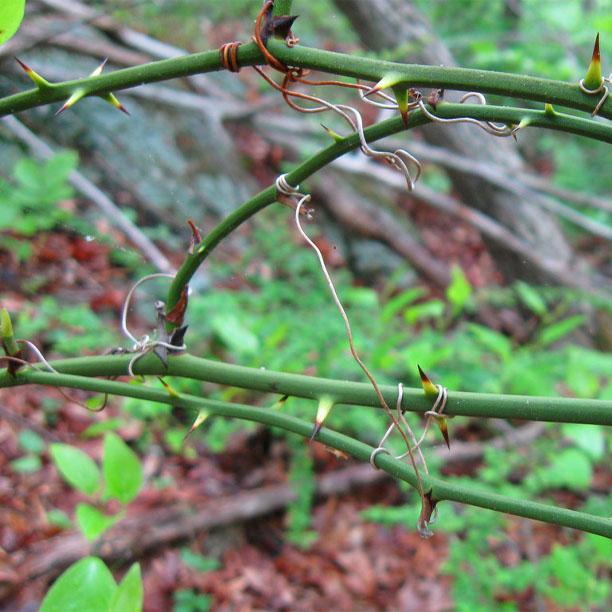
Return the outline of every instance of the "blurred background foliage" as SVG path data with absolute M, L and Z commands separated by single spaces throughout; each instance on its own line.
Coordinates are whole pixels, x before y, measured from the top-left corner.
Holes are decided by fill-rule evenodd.
M 493 275 L 478 283 L 465 272 L 460 258 L 451 262 L 452 282 L 444 291 L 422 280 L 408 264 L 385 253 L 386 273 L 360 274 L 355 234 L 345 234 L 322 212 L 308 231 L 335 252 L 332 274 L 351 321 L 358 351 L 381 383 L 418 386 L 416 363 L 451 390 L 536 395 L 560 395 L 612 399 L 612 301 L 563 287 L 531 284 L 521 279 L 506 284 Z M 301 243 L 284 208 L 273 207 L 258 215 L 228 245 L 222 245 L 205 267 L 189 304 L 189 348 L 195 354 L 245 365 L 343 379 L 362 380 L 350 356 L 344 328 L 312 252 Z M 36 338 L 47 354 L 70 355 L 98 352 L 122 341 L 113 321 L 118 307 L 93 310 L 62 292 L 55 293 L 43 272 L 27 265 L 51 231 L 107 245 L 122 288 L 152 269 L 128 245 L 118 245 L 96 213 L 79 201 L 66 181 L 69 171 L 96 154 L 83 148 L 84 127 L 67 118 L 75 134 L 58 138 L 58 145 L 71 149 L 42 164 L 8 140 L 0 187 L 2 206 L 0 245 L 29 275 L 10 279 L 10 288 L 24 295 L 15 323 L 20 337 Z M 444 573 L 450 577 L 457 610 L 521 609 L 525 597 L 539 609 L 611 609 L 612 543 L 596 536 L 549 531 L 547 543 L 525 548 L 539 528 L 524 520 L 518 524 L 488 511 L 442 504 L 437 532 L 449 540 Z M 563 2 L 528 0 L 467 1 L 416 0 L 413 4 L 427 17 L 460 66 L 512 72 L 577 82 L 586 71 L 596 31 L 601 32 L 603 71 L 612 68 L 612 3 L 608 0 L 570 0 Z M 521 426 L 456 419 L 450 423 L 451 440 L 482 442 L 485 458 L 456 472 L 434 457 L 431 471 L 476 487 L 563 504 L 606 516 L 612 516 L 611 472 L 612 440 L 603 428 L 578 425 L 548 425 L 535 441 L 514 450 L 487 448 L 487 440 Z M 247 40 L 259 3 L 249 0 L 222 3 L 211 0 L 116 1 L 88 3 L 130 27 L 146 29 L 148 35 L 195 52 L 216 47 L 222 40 Z M 533 170 L 558 186 L 611 199 L 609 146 L 561 134 L 523 130 L 517 146 Z M 122 419 L 111 421 L 117 429 L 127 418 L 147 422 L 137 445 L 142 453 L 160 434 L 168 451 L 193 457 L 205 452 L 222 453 L 230 437 L 255 426 L 212 418 L 183 445 L 184 425 L 176 421 L 170 408 L 129 399 L 122 402 Z M 294 12 L 301 15 L 294 29 L 305 45 L 364 54 L 353 28 L 330 0 L 294 1 Z M 306 547 L 317 540 L 310 523 L 314 463 L 304 446 L 290 438 L 286 440 L 291 458 L 287 476 L 301 494 L 288 513 L 287 540 Z M 336 407 L 326 424 L 375 445 L 388 424 L 377 410 L 356 407 Z M 127 213 L 178 260 L 189 235 L 128 204 Z M 405 506 L 374 506 L 363 512 L 363 519 L 413 529 L 418 513 L 416 494 L 404 487 Z M 610 274 L 610 246 L 565 223 L 564 229 L 574 249 L 590 254 L 603 274 Z M 200 176 L 195 166 L 193 176 L 217 201 L 217 216 L 235 195 L 235 185 L 225 184 L 219 168 Z M 227 400 L 253 401 L 249 392 L 190 381 L 168 380 L 174 388 Z M 292 139 L 278 169 L 283 170 L 326 141 L 306 130 Z M 242 146 L 240 164 L 252 180 L 245 192 L 275 175 Z M 249 75 L 231 86 L 238 97 L 255 98 L 268 90 Z M 429 186 L 449 192 L 453 189 L 440 167 L 427 165 L 425 173 Z M 314 405 L 291 397 L 282 409 L 313 420 Z M 578 209 L 605 224 L 612 225 L 610 211 Z M 174 216 L 186 186 L 168 188 Z M 228 130 L 235 136 L 258 146 L 260 135 L 249 140 L 240 122 Z M 161 281 L 157 292 L 143 288 L 140 304 L 164 295 Z M 151 157 L 150 173 L 171 184 Z M 401 47 L 381 54 L 388 60 L 403 56 Z M 222 87 L 235 78 L 217 74 L 215 82 Z M 207 232 L 213 222 L 192 211 Z M 138 314 L 151 319 L 153 308 L 138 307 Z M 515 322 L 513 335 L 502 322 L 506 317 Z M 185 595 L 176 609 L 192 610 Z M 303 124 L 318 127 L 319 118 L 306 118 Z M 162 127 L 173 121 L 158 110 Z M 145 126 L 155 140 L 156 124 Z M 45 111 L 35 110 L 29 116 L 43 118 Z M 183 118 L 185 134 L 192 119 Z M 261 399 L 271 407 L 277 398 Z M 514 547 L 514 556 L 499 552 Z

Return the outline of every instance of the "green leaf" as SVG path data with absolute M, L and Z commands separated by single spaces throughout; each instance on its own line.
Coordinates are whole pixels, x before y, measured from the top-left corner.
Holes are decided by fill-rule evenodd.
M 574 315 L 563 320 L 545 327 L 540 332 L 538 338 L 539 345 L 546 346 L 559 340 L 571 333 L 575 329 L 583 325 L 586 319 L 586 315 Z
M 422 287 L 413 287 L 406 290 L 389 300 L 382 309 L 381 316 L 381 321 L 384 323 L 388 322 L 394 315 L 407 305 L 422 297 L 426 294 L 426 290 Z
M 11 38 L 16 32 L 20 25 L 24 15 L 25 0 L 3 0 L 0 4 L 0 45 L 1 45 Z
M 438 299 L 433 299 L 423 303 L 418 304 L 406 309 L 404 313 L 404 317 L 407 322 L 411 324 L 415 323 L 420 320 L 426 318 L 437 318 L 443 315 L 445 307 L 444 302 Z
M 111 516 L 107 516 L 94 507 L 83 503 L 79 503 L 76 509 L 76 519 L 80 528 L 88 541 L 93 541 L 113 524 L 119 517 L 119 515 Z
M 113 497 L 126 504 L 136 497 L 142 485 L 143 477 L 141 464 L 136 454 L 114 433 L 107 433 L 104 442 L 103 473 L 105 484 L 105 495 Z
M 567 423 L 562 426 L 563 435 L 571 440 L 594 461 L 602 459 L 605 453 L 605 436 L 602 428 L 594 425 L 576 424 L 571 424 Z
M 76 169 L 79 160 L 77 151 L 70 150 L 55 154 L 52 158 L 47 161 L 44 167 L 44 174 L 47 181 L 56 184 L 64 184 L 72 171 Z
M 78 448 L 65 444 L 50 444 L 50 452 L 53 460 L 61 475 L 71 486 L 88 494 L 92 495 L 98 487 L 100 479 L 98 467 L 92 459 Z
M 181 558 L 184 563 L 202 573 L 219 569 L 221 566 L 220 562 L 216 559 L 211 557 L 206 557 L 198 553 L 192 551 L 188 548 L 185 547 L 181 549 Z
M 343 292 L 343 299 L 345 304 L 366 309 L 375 309 L 378 305 L 378 293 L 372 289 L 365 287 L 350 287 Z
M 34 431 L 29 429 L 19 431 L 18 437 L 19 443 L 24 450 L 34 454 L 42 454 L 46 447 L 46 443 L 40 435 Z
M 109 605 L 115 593 L 117 586 L 109 570 L 101 559 L 94 557 L 86 557 L 68 568 L 55 582 L 45 597 L 39 612 L 108 612 Z
M 35 188 L 42 181 L 43 171 L 41 165 L 32 159 L 25 157 L 19 160 L 16 164 L 13 171 L 13 175 L 20 184 L 25 187 Z
M 126 422 L 122 417 L 114 417 L 105 421 L 101 421 L 93 424 L 86 429 L 81 434 L 81 438 L 94 438 L 101 434 L 121 427 Z M 96 405 L 100 404 L 99 396 L 94 398 Z
M 584 537 L 600 556 L 601 560 L 609 566 L 612 562 L 612 539 L 611 539 L 590 533 L 585 533 Z
M 545 301 L 537 290 L 523 281 L 518 281 L 515 286 L 515 288 L 520 298 L 524 305 L 538 315 L 543 316 L 547 311 L 547 305 Z
M 493 352 L 500 356 L 503 361 L 508 361 L 512 354 L 512 343 L 509 338 L 500 333 L 475 323 L 468 323 L 467 326 L 470 331 L 480 343 Z
M 68 529 L 72 527 L 72 522 L 65 512 L 58 509 L 53 509 L 46 513 L 46 517 L 49 523 L 58 527 L 62 529 Z
M 42 463 L 40 458 L 38 455 L 30 454 L 25 456 L 21 457 L 10 462 L 10 464 L 14 472 L 26 474 L 35 472 L 42 467 Z
M 256 354 L 260 347 L 260 344 L 258 339 L 235 314 L 228 312 L 222 312 L 217 314 L 212 318 L 211 325 L 216 334 L 223 343 L 233 352 L 237 354 Z
M 587 488 L 590 482 L 592 474 L 592 468 L 589 460 L 584 453 L 576 449 L 570 448 L 564 450 L 554 458 L 549 468 L 552 479 L 551 486 L 567 486 L 574 489 L 582 489 Z
M 141 612 L 143 605 L 143 590 L 140 564 L 134 563 L 124 577 L 113 597 L 109 608 L 109 612 Z
M 452 307 L 453 315 L 460 314 L 472 293 L 472 288 L 460 266 L 454 265 L 451 268 L 451 282 L 446 291 L 446 296 Z

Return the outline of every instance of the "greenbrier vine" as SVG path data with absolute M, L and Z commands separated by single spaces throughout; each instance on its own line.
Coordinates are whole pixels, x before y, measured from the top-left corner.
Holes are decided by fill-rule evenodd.
M 137 281 L 125 300 L 121 328 L 133 345 L 117 354 L 49 361 L 34 347 L 38 364 L 28 362 L 20 350 L 7 311 L 2 314 L 2 336 L 8 367 L 0 373 L 0 387 L 41 384 L 144 399 L 194 410 L 197 415 L 192 430 L 211 414 L 250 420 L 317 439 L 411 484 L 420 494 L 422 508 L 418 523 L 419 533 L 428 538 L 439 501 L 452 500 L 612 537 L 612 520 L 523 500 L 469 489 L 429 475 L 421 446 L 432 421 L 437 422 L 448 445 L 447 418 L 457 415 L 612 425 L 612 401 L 571 398 L 541 398 L 454 392 L 433 384 L 419 367 L 423 389 L 378 385 L 355 351 L 350 325 L 319 251 L 300 225 L 308 195 L 297 194 L 295 187 L 338 157 L 359 148 L 367 156 L 383 159 L 404 174 L 408 191 L 413 188 L 422 170 L 419 161 L 402 148 L 391 152 L 373 150 L 372 143 L 384 137 L 433 122 L 474 124 L 494 136 L 509 137 L 528 126 L 567 132 L 612 144 L 612 126 L 602 121 L 565 114 L 552 107 L 565 107 L 612 120 L 608 88 L 612 77 L 602 77 L 597 38 L 590 68 L 579 84 L 479 70 L 399 64 L 302 47 L 292 33 L 291 0 L 266 1 L 258 15 L 253 43 L 230 42 L 214 50 L 102 74 L 104 61 L 89 77 L 53 84 L 17 59 L 36 87 L 0 100 L 0 117 L 61 101 L 60 113 L 87 97 L 98 96 L 127 114 L 114 93 L 137 85 L 225 69 L 234 72 L 251 65 L 279 92 L 290 107 L 301 112 L 334 112 L 343 118 L 353 132 L 345 137 L 328 130 L 333 142 L 240 206 L 202 239 L 192 221 L 193 243 L 176 275 L 162 274 L 172 279 L 165 303 L 155 303 L 157 337 L 136 339 L 127 327 L 127 312 L 134 289 L 150 276 Z M 294 209 L 296 228 L 317 252 L 322 269 L 346 325 L 351 351 L 372 385 L 259 370 L 205 360 L 188 354 L 183 320 L 188 309 L 188 283 L 222 240 L 260 210 L 280 200 Z M 310 424 L 276 410 L 216 401 L 177 392 L 162 380 L 164 389 L 96 377 L 139 376 L 177 376 L 235 386 L 263 392 L 312 399 L 320 404 L 314 434 Z M 392 421 L 377 447 L 372 447 L 322 426 L 330 408 L 343 405 L 383 407 Z M 360 102 L 397 110 L 400 116 L 366 127 L 358 108 L 296 91 L 292 85 L 356 88 Z M 486 104 L 485 93 L 545 104 L 543 111 Z M 400 457 L 390 457 L 384 443 L 395 429 L 403 436 L 407 449 Z M 426 415 L 424 433 L 417 439 L 403 415 L 407 409 Z M 314 81 L 306 78 L 310 69 L 358 81 Z M 467 92 L 457 105 L 443 101 L 443 93 L 447 88 Z M 283 76 L 280 85 L 260 67 L 266 63 Z M 416 87 L 434 88 L 427 100 Z M 310 108 L 296 105 L 295 98 L 318 105 Z M 474 97 L 480 104 L 465 104 Z M 408 455 L 411 467 L 401 460 Z M 426 473 L 419 473 L 419 461 Z

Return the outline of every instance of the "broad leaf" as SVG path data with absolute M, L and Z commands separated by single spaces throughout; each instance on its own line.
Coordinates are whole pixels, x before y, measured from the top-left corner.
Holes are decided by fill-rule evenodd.
M 43 601 L 40 612 L 107 612 L 112 598 L 117 590 L 117 586 L 109 570 L 101 559 L 94 557 L 86 557 L 70 567 L 58 578 L 49 591 Z
M 126 574 L 113 597 L 109 608 L 109 612 L 141 612 L 143 605 L 143 591 L 141 573 L 139 564 L 135 563 Z
M 0 3 L 0 46 L 14 35 L 18 29 L 24 16 L 25 0 L 3 0 Z
M 605 453 L 605 436 L 603 428 L 594 425 L 571 423 L 567 423 L 562 426 L 563 435 L 569 438 L 594 461 L 602 459 Z
M 90 495 L 94 493 L 98 487 L 100 479 L 99 471 L 94 461 L 87 455 L 76 447 L 64 444 L 51 444 L 50 447 L 51 456 L 62 477 L 72 486 Z
M 143 479 L 142 467 L 136 454 L 114 433 L 108 433 L 105 437 L 104 445 L 103 472 L 105 484 L 105 494 L 109 497 L 113 497 L 126 504 L 136 497 L 141 487 Z
M 453 314 L 455 315 L 461 312 L 472 294 L 472 288 L 463 271 L 459 266 L 453 265 L 451 268 L 451 274 L 452 280 L 446 291 L 446 297 L 452 306 Z
M 82 503 L 77 505 L 76 512 L 76 517 L 78 524 L 84 535 L 89 541 L 93 541 L 112 525 L 120 516 L 107 516 L 94 507 L 87 504 Z

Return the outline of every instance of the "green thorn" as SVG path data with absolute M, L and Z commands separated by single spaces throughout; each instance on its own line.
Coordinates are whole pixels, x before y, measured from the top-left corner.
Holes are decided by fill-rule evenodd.
M 24 63 L 15 57 L 15 59 L 23 69 L 29 77 L 35 84 L 39 90 L 47 89 L 53 86 L 49 82 L 35 72 Z
M 109 93 L 100 95 L 101 98 L 109 103 L 113 106 L 129 116 L 130 114 L 125 108 L 118 100 L 113 93 Z
M 208 410 L 200 410 L 193 424 L 185 436 L 184 441 L 192 434 L 194 430 L 198 427 L 207 419 L 208 419 L 211 414 Z
M 381 78 L 379 82 L 370 89 L 364 93 L 364 96 L 368 96 L 381 90 L 390 87 L 397 85 L 403 81 L 406 82 L 406 77 L 400 73 L 394 72 L 390 72 L 385 75 Z
M 439 392 L 438 389 L 431 381 L 421 368 L 420 365 L 417 365 L 425 395 L 428 397 L 437 397 Z
M 403 122 L 406 128 L 408 128 L 408 115 L 409 93 L 407 87 L 397 86 L 392 86 L 392 90 L 395 96 L 401 116 L 402 116 Z
M 583 86 L 587 89 L 592 90 L 598 90 L 602 83 L 602 75 L 599 45 L 599 33 L 597 33 L 593 51 L 592 59 L 583 82 Z
M 316 436 L 328 415 L 335 403 L 334 399 L 329 396 L 324 396 L 319 399 L 319 402 L 315 422 L 315 426 L 312 434 L 310 440 L 312 442 Z
M 341 136 L 323 124 L 320 124 L 323 128 L 332 138 L 335 142 L 340 142 L 344 140 L 344 137 Z
M 2 338 L 9 356 L 16 356 L 20 351 L 15 338 L 11 318 L 6 308 L 2 306 L 1 315 L 0 313 L 1 331 Z
M 79 89 L 71 95 L 61 108 L 55 113 L 56 116 L 60 114 L 68 108 L 73 105 L 81 99 L 88 93 L 83 89 Z

